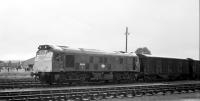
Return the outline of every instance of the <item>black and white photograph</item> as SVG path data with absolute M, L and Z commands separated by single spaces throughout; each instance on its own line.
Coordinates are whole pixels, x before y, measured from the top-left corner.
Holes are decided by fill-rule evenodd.
M 0 5 L 0 101 L 200 101 L 200 61 L 199 6 L 199 0 L 1 0 Z

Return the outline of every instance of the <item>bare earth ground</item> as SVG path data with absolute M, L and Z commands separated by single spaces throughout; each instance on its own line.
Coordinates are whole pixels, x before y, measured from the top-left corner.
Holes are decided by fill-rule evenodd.
M 119 98 L 109 99 L 105 99 L 100 101 L 200 101 L 200 92 L 196 92 L 198 93 L 193 93 L 177 94 L 162 95 L 150 96 L 145 96 L 130 98 L 123 98 L 123 99 L 121 98 L 117 99 Z

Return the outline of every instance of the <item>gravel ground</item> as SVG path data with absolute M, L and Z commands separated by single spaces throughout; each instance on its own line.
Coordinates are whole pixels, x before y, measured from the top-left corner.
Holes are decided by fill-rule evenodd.
M 122 99 L 123 98 L 116 99 L 118 98 L 110 99 L 105 99 L 100 101 L 200 101 L 200 92 L 196 93 L 192 93 L 178 94 L 176 94 L 163 95 L 149 96 L 145 96 L 130 98 L 124 98 Z

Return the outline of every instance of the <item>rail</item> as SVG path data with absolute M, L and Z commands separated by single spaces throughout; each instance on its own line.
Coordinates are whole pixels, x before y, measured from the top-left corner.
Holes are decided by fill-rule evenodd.
M 187 83 L 181 84 L 183 83 L 178 83 L 176 84 L 154 84 L 134 85 L 114 86 L 103 86 L 97 87 L 99 86 L 92 87 L 68 88 L 62 88 L 50 89 L 46 88 L 42 89 L 26 90 L 22 90 L 16 91 L 17 90 L 7 91 L 0 91 L 0 99 L 4 99 L 10 101 L 59 101 L 74 100 L 79 101 L 83 101 L 98 100 L 112 98 L 118 98 L 131 97 L 140 96 L 147 95 L 145 96 L 160 95 L 171 94 L 178 93 L 178 94 L 182 93 L 186 93 L 199 92 L 200 90 L 200 83 Z

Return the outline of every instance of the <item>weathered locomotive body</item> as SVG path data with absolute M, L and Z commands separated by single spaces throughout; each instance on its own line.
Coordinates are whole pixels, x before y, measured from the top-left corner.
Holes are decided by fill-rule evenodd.
M 101 80 L 109 82 L 110 81 L 120 81 L 125 80 L 134 81 L 136 78 L 140 70 L 139 63 L 139 59 L 136 55 L 130 54 L 126 54 L 118 52 L 107 52 L 95 50 L 79 48 L 71 48 L 64 46 L 63 46 L 62 46 L 41 45 L 38 49 L 37 55 L 35 60 L 34 71 L 38 74 L 36 75 L 40 80 L 50 82 L 62 82 L 89 81 L 99 81 Z
M 76 82 L 90 82 L 94 81 L 115 82 L 126 82 L 149 81 L 158 81 L 173 80 L 194 79 L 200 79 L 200 62 L 196 60 L 188 59 L 179 59 L 171 58 L 157 57 L 141 55 L 137 55 L 125 53 L 117 52 L 107 52 L 96 50 L 91 49 L 75 48 L 70 48 L 66 46 L 41 45 L 40 45 L 37 52 L 35 60 L 34 68 L 35 76 L 42 81 L 50 83 L 57 82 L 66 82 L 71 83 Z

